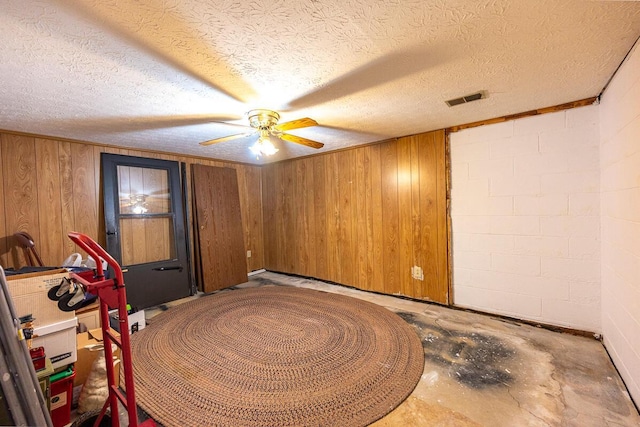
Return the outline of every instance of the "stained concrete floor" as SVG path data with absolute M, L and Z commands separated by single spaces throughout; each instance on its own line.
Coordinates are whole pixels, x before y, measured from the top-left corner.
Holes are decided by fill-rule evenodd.
M 425 365 L 422 378 L 409 398 L 386 416 L 371 425 L 375 427 L 410 426 L 483 426 L 487 427 L 548 426 L 603 427 L 640 426 L 640 416 L 601 343 L 595 339 L 556 332 L 491 316 L 451 309 L 427 303 L 371 293 L 318 281 L 269 272 L 252 275 L 249 281 L 236 288 L 260 286 L 270 284 L 302 287 L 336 293 L 369 301 L 395 312 L 412 325 L 422 341 L 425 353 Z M 146 317 L 150 321 L 160 310 L 147 310 Z

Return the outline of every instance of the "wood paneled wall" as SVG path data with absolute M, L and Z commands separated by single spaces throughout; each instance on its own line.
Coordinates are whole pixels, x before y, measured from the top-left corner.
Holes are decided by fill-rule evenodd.
M 314 277 L 377 292 L 399 294 L 442 303 L 448 303 L 448 262 L 446 156 L 444 131 L 436 131 L 369 146 L 264 166 L 262 171 L 265 251 L 265 269 Z M 424 272 L 424 281 L 412 279 L 411 266 L 420 266 Z
M 262 268 L 314 277 L 377 292 L 400 294 L 443 303 L 448 301 L 448 287 L 445 144 L 443 130 L 374 145 L 260 167 L 195 158 L 114 148 L 86 143 L 63 141 L 0 132 L 0 264 L 6 267 L 19 267 L 26 264 L 12 236 L 16 231 L 28 231 L 34 238 L 38 250 L 46 264 L 57 265 L 76 249 L 66 235 L 67 231 L 81 231 L 104 243 L 100 173 L 100 153 L 105 152 L 233 168 L 237 170 L 245 245 L 253 254 L 247 261 L 248 272 Z M 424 281 L 411 278 L 411 268 L 414 264 L 424 270 Z
M 237 173 L 246 250 L 252 250 L 252 257 L 247 260 L 248 271 L 264 268 L 264 258 L 261 195 L 261 167 L 213 161 L 196 158 L 113 148 L 85 143 L 53 140 L 0 132 L 0 264 L 4 267 L 18 267 L 26 265 L 22 254 L 12 236 L 16 231 L 26 231 L 32 235 L 39 253 L 46 265 L 59 265 L 69 254 L 78 251 L 65 234 L 71 230 L 87 234 L 104 246 L 104 222 L 102 218 L 102 194 L 100 178 L 100 153 L 105 152 L 144 157 L 150 157 L 183 162 L 235 168 Z

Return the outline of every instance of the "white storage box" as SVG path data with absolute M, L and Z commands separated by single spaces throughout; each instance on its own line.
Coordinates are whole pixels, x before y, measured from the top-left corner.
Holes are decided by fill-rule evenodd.
M 146 322 L 144 310 L 139 311 L 135 312 L 128 315 L 128 319 L 130 334 L 134 333 L 145 328 Z M 121 333 L 120 328 L 120 324 L 117 310 L 109 311 L 109 319 L 111 328 Z
M 32 341 L 32 348 L 39 347 L 44 347 L 46 357 L 51 360 L 54 369 L 76 362 L 77 358 L 76 330 L 77 318 L 74 318 L 60 322 L 34 328 L 34 337 Z

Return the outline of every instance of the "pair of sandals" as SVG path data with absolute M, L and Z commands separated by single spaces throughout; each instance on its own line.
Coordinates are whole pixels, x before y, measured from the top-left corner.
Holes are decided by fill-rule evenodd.
M 79 253 L 73 253 L 62 263 L 62 267 L 72 269 L 77 267 L 84 268 L 97 269 L 96 261 L 89 255 L 85 261 Z M 100 260 L 102 264 L 103 271 L 107 271 L 108 265 L 106 261 L 100 257 Z
M 85 293 L 83 287 L 75 282 L 65 277 L 60 284 L 53 287 L 48 291 L 48 298 L 53 301 L 57 301 L 59 309 L 65 312 L 74 311 L 79 309 L 91 303 L 97 299 L 97 295 L 89 294 Z M 96 269 L 96 262 L 90 255 L 86 260 L 82 261 L 82 257 L 79 253 L 74 253 L 67 258 L 63 263 L 62 267 L 67 268 L 72 271 L 77 268 L 86 269 Z M 104 273 L 107 269 L 107 265 L 106 261 L 100 258 Z

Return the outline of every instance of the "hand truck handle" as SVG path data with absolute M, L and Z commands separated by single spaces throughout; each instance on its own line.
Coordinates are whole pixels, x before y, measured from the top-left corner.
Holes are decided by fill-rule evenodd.
M 116 273 L 117 277 L 121 275 L 121 270 L 119 265 L 113 257 L 108 253 L 97 243 L 87 235 L 77 232 L 68 232 L 68 237 L 90 255 L 96 261 L 96 277 L 104 277 L 103 267 L 100 258 L 104 259 L 113 269 Z

